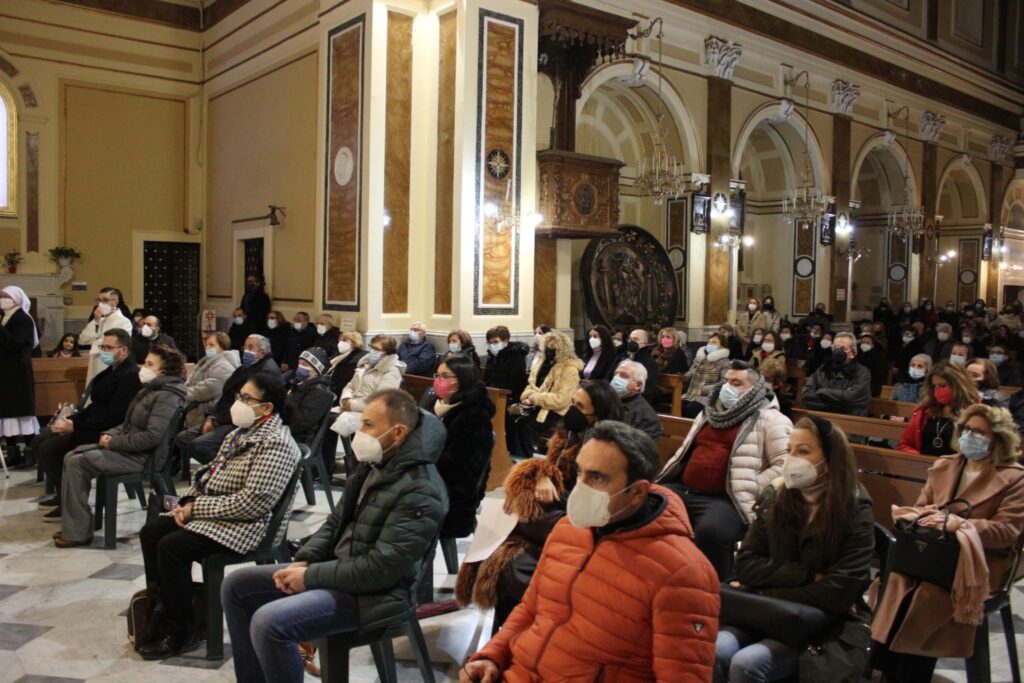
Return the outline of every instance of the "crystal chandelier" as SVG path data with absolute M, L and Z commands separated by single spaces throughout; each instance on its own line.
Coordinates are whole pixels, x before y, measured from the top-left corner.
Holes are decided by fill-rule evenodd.
M 903 168 L 903 199 L 901 203 L 891 205 L 888 213 L 887 224 L 889 231 L 902 240 L 918 237 L 924 233 L 924 213 L 921 206 L 915 206 L 911 203 L 907 169 Z M 906 105 L 890 116 L 891 119 L 898 119 L 903 112 L 905 123 L 905 141 L 909 143 L 909 108 Z
M 805 99 L 804 143 L 803 158 L 804 163 L 802 185 L 782 200 L 782 208 L 785 219 L 789 224 L 797 223 L 805 230 L 819 224 L 829 211 L 829 207 L 834 199 L 821 193 L 812 183 L 809 148 L 809 73 L 805 70 L 785 82 L 786 86 L 794 87 L 798 85 L 800 79 L 804 77 Z

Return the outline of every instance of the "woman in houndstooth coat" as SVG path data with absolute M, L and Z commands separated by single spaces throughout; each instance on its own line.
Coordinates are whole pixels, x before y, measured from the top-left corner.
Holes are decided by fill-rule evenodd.
M 223 553 L 243 555 L 254 550 L 266 534 L 274 508 L 283 497 L 293 494 L 285 489 L 296 469 L 300 456 L 299 449 L 279 415 L 285 401 L 284 383 L 279 376 L 257 372 L 246 382 L 231 409 L 232 420 L 239 427 L 225 437 L 216 458 L 196 473 L 193 485 L 178 502 L 178 507 L 146 524 L 140 534 L 150 595 L 158 597 L 164 608 L 164 635 L 138 650 L 144 659 L 158 659 L 176 655 L 194 639 L 192 620 L 192 564 L 214 554 Z M 287 529 L 283 524 L 280 535 Z

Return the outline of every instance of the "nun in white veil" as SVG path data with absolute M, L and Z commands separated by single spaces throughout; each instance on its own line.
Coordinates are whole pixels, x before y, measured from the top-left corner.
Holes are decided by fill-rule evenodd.
M 35 323 L 30 314 L 30 301 L 22 288 L 9 286 L 0 290 L 0 379 L 0 434 L 6 441 L 11 458 L 15 463 L 18 459 L 17 438 L 22 437 L 27 445 L 39 430 L 39 425 L 35 415 L 34 392 L 34 381 L 32 365 L 32 353 L 39 341 Z

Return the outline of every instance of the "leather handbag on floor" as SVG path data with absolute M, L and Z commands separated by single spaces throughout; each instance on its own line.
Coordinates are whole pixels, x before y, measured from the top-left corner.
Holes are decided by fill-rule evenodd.
M 147 588 L 136 592 L 132 597 L 126 614 L 128 638 L 136 651 L 154 640 L 162 634 L 163 612 L 159 598 L 151 595 Z
M 802 648 L 833 620 L 824 610 L 800 603 L 761 595 L 724 584 L 720 588 L 721 607 L 720 624 L 735 627 L 747 633 L 763 638 L 770 638 L 795 648 Z
M 896 539 L 890 564 L 890 571 L 896 572 L 951 590 L 956 574 L 960 551 L 960 544 L 955 532 L 948 531 L 947 526 L 951 512 L 950 507 L 958 503 L 964 505 L 966 509 L 960 516 L 968 518 L 973 507 L 965 499 L 955 499 L 938 509 L 944 513 L 943 528 L 924 527 L 919 524 L 920 517 L 913 521 L 900 520 L 894 525 L 893 532 Z

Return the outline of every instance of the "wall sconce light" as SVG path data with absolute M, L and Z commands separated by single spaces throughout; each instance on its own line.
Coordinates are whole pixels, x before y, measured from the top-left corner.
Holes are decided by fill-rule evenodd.
M 711 216 L 713 219 L 725 216 L 729 218 L 733 217 L 735 213 L 729 203 L 728 199 L 723 193 L 719 192 L 714 195 L 711 205 Z
M 264 215 L 233 220 L 232 224 L 251 222 L 257 221 L 268 220 L 270 226 L 274 227 L 279 226 L 281 222 L 277 215 L 278 210 L 284 216 L 286 216 L 285 207 L 274 205 L 267 205 L 270 210 L 268 214 Z
M 836 233 L 843 236 L 851 234 L 854 229 L 853 223 L 845 212 L 841 212 L 836 218 Z

